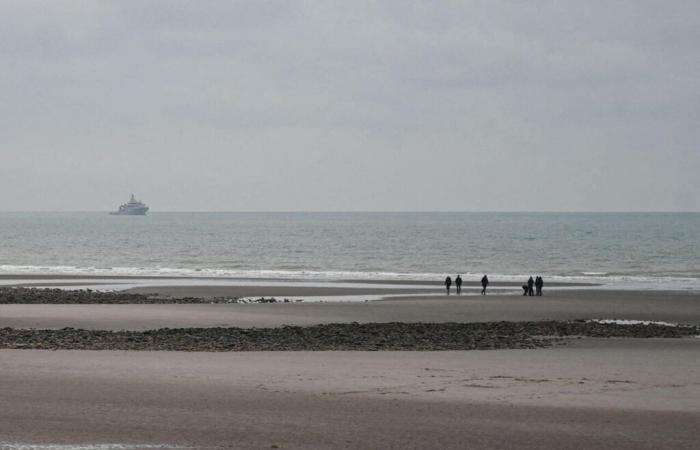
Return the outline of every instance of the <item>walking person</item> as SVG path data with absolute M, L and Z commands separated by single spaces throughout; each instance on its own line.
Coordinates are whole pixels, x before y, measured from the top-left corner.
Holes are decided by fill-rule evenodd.
M 460 275 L 457 275 L 456 280 L 455 278 L 456 293 L 459 295 L 461 295 L 461 293 L 462 279 Z
M 446 288 L 446 292 L 449 297 L 450 294 L 450 290 L 452 282 L 452 280 L 450 276 L 447 276 L 444 282 Z
M 534 283 L 534 279 L 530 276 L 527 282 L 528 290 L 528 296 L 533 296 L 534 294 L 534 288 L 533 290 Z
M 481 294 L 482 295 L 486 295 L 486 290 L 489 283 L 489 281 L 487 275 L 484 275 L 481 280 L 482 289 Z

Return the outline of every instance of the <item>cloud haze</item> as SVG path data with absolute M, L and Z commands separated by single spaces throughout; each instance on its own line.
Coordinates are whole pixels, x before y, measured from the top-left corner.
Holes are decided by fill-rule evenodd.
M 649 2 L 633 0 L 613 2 L 484 2 L 178 1 L 5 1 L 0 4 L 0 210 L 112 210 L 133 191 L 156 210 L 700 210 L 700 2 Z

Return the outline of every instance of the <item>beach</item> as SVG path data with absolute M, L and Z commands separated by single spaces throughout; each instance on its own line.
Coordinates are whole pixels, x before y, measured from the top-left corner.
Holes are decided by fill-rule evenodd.
M 50 351 L 0 350 L 3 377 L 0 431 L 5 448 L 77 448 L 113 444 L 102 448 L 334 448 L 371 449 L 375 448 L 458 449 L 614 448 L 618 449 L 697 448 L 699 441 L 700 399 L 700 340 L 593 340 L 552 349 L 460 352 L 269 352 L 223 353 Z
M 1 349 L 2 377 L 1 448 L 99 448 L 252 448 L 544 448 L 696 448 L 700 443 L 700 339 L 693 337 L 654 338 L 566 336 L 541 347 L 483 351 L 403 351 L 190 351 L 157 351 L 85 350 L 35 350 Z M 553 321 L 560 323 L 598 319 L 667 322 L 700 326 L 700 294 L 683 292 L 606 290 L 595 286 L 564 286 L 548 290 L 543 297 L 520 297 L 517 286 L 504 285 L 499 295 L 444 295 L 436 283 L 377 283 L 301 286 L 277 281 L 227 286 L 183 285 L 135 287 L 122 294 L 147 304 L 68 303 L 80 295 L 61 291 L 61 304 L 0 304 L 0 327 L 75 332 L 64 328 L 116 332 L 148 333 L 161 328 L 189 335 L 217 327 L 258 330 L 338 324 L 349 336 L 365 324 L 484 324 L 505 329 L 498 322 Z M 221 299 L 257 297 L 280 297 L 276 303 L 220 303 Z M 80 302 L 113 298 L 85 291 Z M 199 303 L 166 303 L 178 299 L 198 298 Z M 364 301 L 352 295 L 367 295 L 378 300 Z M 285 296 L 307 300 L 284 303 Z M 67 279 L 77 285 L 86 280 Z

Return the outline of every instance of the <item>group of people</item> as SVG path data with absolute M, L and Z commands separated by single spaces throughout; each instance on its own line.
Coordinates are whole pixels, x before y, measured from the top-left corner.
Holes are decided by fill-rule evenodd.
M 486 291 L 489 281 L 487 275 L 484 275 L 481 280 L 482 290 L 480 295 L 485 295 Z M 460 275 L 456 275 L 455 282 L 456 292 L 458 295 L 461 294 L 462 279 Z M 446 287 L 447 295 L 450 295 L 450 291 L 452 283 L 452 280 L 450 276 L 447 276 L 444 282 Z
M 531 296 L 535 295 L 538 296 L 542 296 L 543 281 L 542 277 L 538 276 L 533 280 L 532 276 L 530 276 L 526 284 L 522 285 L 523 292 L 523 296 Z M 534 285 L 534 290 L 532 289 Z
M 523 291 L 523 296 L 542 296 L 542 290 L 544 282 L 542 277 L 538 276 L 534 279 L 530 276 L 526 284 L 522 285 Z M 461 294 L 462 280 L 461 275 L 457 275 L 454 281 L 457 295 Z M 486 295 L 486 290 L 489 283 L 487 275 L 484 275 L 481 280 L 482 290 L 480 295 Z M 444 282 L 446 289 L 447 295 L 450 295 L 451 286 L 453 281 L 451 277 L 447 276 Z

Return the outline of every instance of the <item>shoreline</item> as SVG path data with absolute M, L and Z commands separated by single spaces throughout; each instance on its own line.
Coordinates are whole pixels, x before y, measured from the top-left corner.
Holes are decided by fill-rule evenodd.
M 224 283 L 240 284 L 251 283 L 259 284 L 272 283 L 282 283 L 291 285 L 300 284 L 311 284 L 328 285 L 341 284 L 386 285 L 390 286 L 401 285 L 415 287 L 424 287 L 444 289 L 443 280 L 401 279 L 369 279 L 325 278 L 321 279 L 312 277 L 304 278 L 248 277 L 187 276 L 106 275 L 78 274 L 6 274 L 0 274 L 0 281 L 14 281 L 18 283 L 6 284 L 6 286 L 16 286 L 21 284 L 49 282 L 55 280 L 67 286 L 71 284 L 82 284 L 87 281 L 96 284 L 106 281 L 122 281 L 153 282 L 164 286 L 163 281 L 176 281 L 180 283 L 192 282 L 198 285 L 206 285 L 208 281 L 215 284 Z M 547 281 L 547 287 L 590 287 L 601 286 L 601 283 L 591 282 L 567 281 Z M 525 282 L 506 280 L 491 280 L 488 288 L 519 287 Z M 463 287 L 482 288 L 479 280 L 464 280 Z M 453 291 L 455 287 L 453 283 Z
M 304 287 L 311 287 L 319 289 L 341 289 L 348 288 L 363 289 L 362 294 L 367 294 L 369 290 L 377 290 L 379 294 L 388 292 L 380 290 L 402 290 L 408 294 L 412 291 L 432 291 L 436 293 L 444 292 L 443 279 L 401 278 L 346 278 L 340 275 L 336 277 L 317 277 L 312 274 L 298 277 L 216 276 L 154 275 L 134 275 L 43 273 L 1 273 L 0 278 L 0 287 L 28 287 L 74 289 L 90 289 L 108 291 L 121 291 L 133 289 L 150 289 L 150 290 L 185 287 L 206 289 L 247 286 L 278 286 L 293 289 Z M 571 277 L 571 279 L 560 279 L 568 277 L 545 276 L 545 291 L 555 291 L 573 289 L 587 289 L 621 291 L 667 291 L 693 293 L 700 293 L 700 279 L 690 278 L 656 277 L 614 277 L 607 279 L 603 277 Z M 526 277 L 515 279 L 511 276 L 498 277 L 492 274 L 488 290 L 494 292 L 517 294 L 522 292 L 521 287 L 526 281 Z M 467 293 L 477 293 L 481 291 L 481 286 L 478 280 L 466 278 L 463 283 L 463 290 Z M 456 292 L 454 283 L 451 292 Z M 293 295 L 283 292 L 279 295 Z

